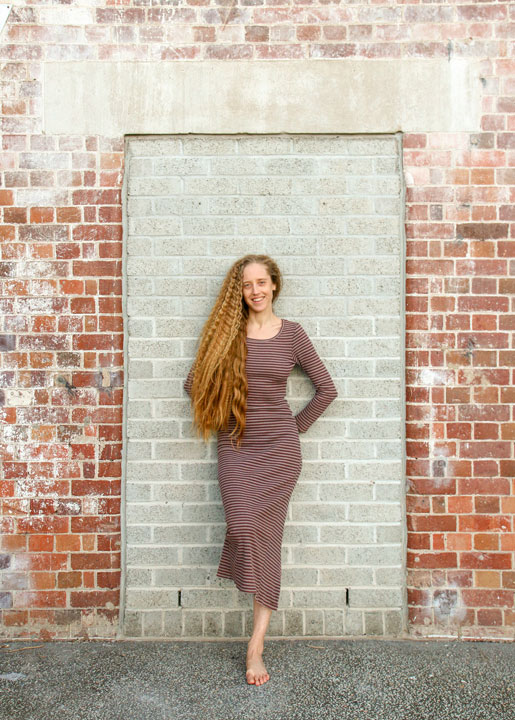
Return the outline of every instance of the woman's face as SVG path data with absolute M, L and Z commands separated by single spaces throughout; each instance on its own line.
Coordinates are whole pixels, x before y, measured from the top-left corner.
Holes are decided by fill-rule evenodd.
M 259 313 L 266 309 L 271 307 L 273 298 L 273 292 L 276 288 L 276 284 L 272 282 L 272 280 L 265 265 L 258 263 L 251 263 L 244 268 L 242 286 L 243 297 L 250 310 Z

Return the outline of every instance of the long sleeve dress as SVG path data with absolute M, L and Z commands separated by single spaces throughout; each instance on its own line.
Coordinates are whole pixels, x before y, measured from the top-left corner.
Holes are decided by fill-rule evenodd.
M 218 432 L 218 478 L 227 526 L 217 576 L 232 579 L 239 590 L 255 594 L 257 602 L 277 611 L 281 584 L 281 551 L 284 528 L 289 502 L 301 470 L 302 462 L 299 434 L 305 432 L 337 396 L 335 385 L 307 334 L 299 323 L 283 319 L 279 333 L 268 339 L 247 338 L 247 353 L 246 371 L 248 383 L 246 426 L 240 448 L 229 436 L 236 423 L 232 414 L 227 430 Z M 307 405 L 294 417 L 285 398 L 288 377 L 295 365 L 299 365 L 315 385 L 315 394 Z M 193 377 L 193 368 L 183 386 L 190 394 Z

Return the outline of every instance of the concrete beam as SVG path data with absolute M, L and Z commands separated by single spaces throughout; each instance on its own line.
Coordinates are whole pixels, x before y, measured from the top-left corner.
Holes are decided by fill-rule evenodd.
M 44 64 L 44 132 L 51 134 L 77 134 L 113 136 L 143 133 L 369 133 L 432 131 L 476 131 L 480 130 L 481 86 L 478 63 L 466 58 L 408 59 L 364 59 L 340 60 L 121 62 L 49 62 Z

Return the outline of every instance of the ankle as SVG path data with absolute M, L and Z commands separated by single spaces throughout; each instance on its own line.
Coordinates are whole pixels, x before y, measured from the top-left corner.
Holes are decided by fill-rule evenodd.
M 250 653 L 254 653 L 256 652 L 260 654 L 264 651 L 264 643 L 263 639 L 251 637 L 248 643 L 248 647 L 247 652 Z

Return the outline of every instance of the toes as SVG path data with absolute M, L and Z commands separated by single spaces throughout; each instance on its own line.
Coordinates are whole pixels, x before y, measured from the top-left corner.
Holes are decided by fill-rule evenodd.
M 250 670 L 248 670 L 246 674 L 247 682 L 249 684 L 256 684 L 256 679 L 252 671 Z

